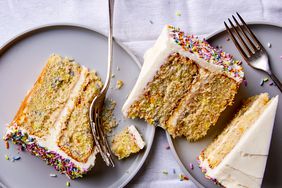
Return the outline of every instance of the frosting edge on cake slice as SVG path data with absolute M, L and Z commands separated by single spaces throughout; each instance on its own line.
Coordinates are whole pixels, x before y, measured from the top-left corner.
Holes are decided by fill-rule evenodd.
M 49 129 L 48 133 L 42 137 L 37 136 L 32 134 L 22 126 L 17 123 L 21 123 L 20 124 L 24 121 L 18 121 L 21 119 L 21 115 L 28 110 L 25 103 L 28 103 L 33 94 L 34 88 L 39 86 L 36 84 L 42 84 L 38 80 L 42 78 L 42 74 L 47 68 L 45 67 L 33 87 L 27 94 L 13 121 L 7 128 L 6 135 L 4 139 L 7 140 L 11 139 L 15 143 L 24 147 L 28 151 L 32 154 L 37 156 L 44 160 L 48 164 L 54 166 L 56 170 L 61 171 L 59 172 L 64 173 L 71 178 L 76 178 L 80 177 L 91 169 L 95 164 L 95 159 L 98 152 L 97 148 L 94 145 L 92 152 L 85 162 L 80 162 L 74 159 L 68 154 L 61 149 L 58 144 L 58 137 L 60 132 L 62 128 L 62 125 L 67 119 L 70 114 L 74 109 L 77 101 L 80 96 L 88 74 L 93 74 L 98 79 L 94 82 L 100 81 L 99 77 L 97 76 L 95 72 L 89 72 L 88 68 L 81 66 L 77 63 L 72 60 L 66 58 L 62 58 L 61 61 L 69 61 L 70 64 L 74 64 L 78 65 L 81 69 L 78 79 L 75 84 L 72 88 L 71 92 L 67 100 L 64 105 L 64 108 L 61 110 L 59 115 L 54 123 L 53 122 L 54 126 Z M 57 61 L 60 56 L 56 55 L 52 55 L 48 60 L 48 62 L 53 60 Z M 68 73 L 73 76 L 73 71 Z M 25 122 L 23 123 L 29 124 L 29 122 Z M 94 93 L 90 94 L 94 96 Z M 45 108 L 49 108 L 46 105 Z M 28 126 L 34 126 L 32 124 Z M 46 66 L 49 64 L 47 62 Z
M 206 177 L 226 187 L 236 187 L 240 186 L 245 187 L 260 187 L 261 185 L 265 169 L 270 145 L 272 133 L 278 101 L 278 95 L 269 101 L 266 107 L 262 113 L 259 117 L 254 123 L 242 136 L 236 145 L 215 168 L 211 169 L 207 160 L 202 161 L 200 157 L 200 166 L 205 173 Z
M 232 56 L 226 53 L 221 50 L 218 50 L 209 45 L 205 40 L 201 40 L 196 37 L 192 36 L 186 35 L 178 28 L 176 28 L 170 25 L 166 25 L 162 31 L 156 42 L 154 46 L 147 51 L 144 56 L 144 63 L 137 81 L 135 85 L 128 98 L 123 106 L 122 111 L 124 116 L 127 117 L 128 113 L 128 110 L 134 101 L 138 99 L 139 95 L 143 93 L 144 89 L 149 82 L 153 80 L 155 74 L 160 68 L 165 60 L 170 54 L 177 53 L 194 61 L 203 68 L 207 69 L 212 72 L 216 72 L 224 74 L 233 79 L 240 84 L 244 76 L 241 65 L 241 62 L 234 60 Z

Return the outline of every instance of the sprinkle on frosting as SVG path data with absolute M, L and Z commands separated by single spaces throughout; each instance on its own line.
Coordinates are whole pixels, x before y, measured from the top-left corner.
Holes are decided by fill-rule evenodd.
M 221 67 L 222 67 L 223 72 L 224 72 L 241 81 L 242 80 L 244 76 L 243 69 L 241 65 L 241 61 L 235 60 L 233 58 L 230 54 L 226 53 L 221 49 L 217 49 L 209 45 L 207 41 L 205 39 L 201 40 L 197 37 L 193 35 L 185 35 L 185 33 L 178 28 L 177 28 L 170 25 L 168 27 L 170 31 L 169 34 L 170 37 L 173 38 L 176 43 L 181 46 L 184 50 L 196 55 L 199 59 L 202 59 L 209 63 L 217 65 Z
M 4 138 L 5 141 L 12 140 L 13 143 L 19 145 L 33 155 L 39 157 L 44 160 L 47 164 L 52 166 L 58 171 L 65 174 L 72 179 L 80 177 L 88 171 L 88 169 L 81 169 L 68 159 L 64 158 L 57 153 L 53 151 L 50 151 L 45 148 L 38 145 L 36 141 L 26 133 L 24 133 L 16 127 L 14 127 Z M 18 157 L 13 160 L 19 160 L 20 158 Z M 7 157 L 5 156 L 6 160 L 8 156 Z

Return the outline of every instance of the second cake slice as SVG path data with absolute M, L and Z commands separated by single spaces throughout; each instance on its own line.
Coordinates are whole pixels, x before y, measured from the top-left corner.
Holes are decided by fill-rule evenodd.
M 164 29 L 153 47 L 147 51 L 144 57 L 144 64 L 138 79 L 132 91 L 123 107 L 123 112 L 126 117 L 144 119 L 150 124 L 159 125 L 168 131 L 173 137 L 184 136 L 190 141 L 194 141 L 199 139 L 206 135 L 210 127 L 216 123 L 221 113 L 229 105 L 231 105 L 244 75 L 242 69 L 241 62 L 235 60 L 228 54 L 212 47 L 205 41 L 193 36 L 186 35 L 177 28 L 167 25 Z

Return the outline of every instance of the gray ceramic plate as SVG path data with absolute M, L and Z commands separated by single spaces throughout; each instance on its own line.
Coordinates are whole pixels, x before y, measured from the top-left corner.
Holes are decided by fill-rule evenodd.
M 211 188 L 213 187 L 218 187 L 205 178 L 198 166 L 196 158 L 200 153 L 222 129 L 231 117 L 238 105 L 240 100 L 259 93 L 266 92 L 270 93 L 271 96 L 279 95 L 282 100 L 282 95 L 277 87 L 268 85 L 272 81 L 268 81 L 264 86 L 260 86 L 260 80 L 267 76 L 264 73 L 254 70 L 243 63 L 246 77 L 248 83 L 247 87 L 242 85 L 236 98 L 235 104 L 224 112 L 215 128 L 210 131 L 207 137 L 198 142 L 190 143 L 183 138 L 173 139 L 167 134 L 167 137 L 172 151 L 176 159 L 182 168 L 183 172 L 199 187 L 207 187 Z M 282 172 L 282 126 L 281 128 L 282 118 L 281 114 L 282 110 L 282 103 L 280 100 L 277 112 L 270 151 L 264 177 L 263 187 L 282 187 L 282 180 L 281 176 Z M 269 54 L 273 71 L 281 81 L 282 79 L 282 59 L 279 57 L 282 56 L 282 27 L 266 24 L 251 24 L 251 28 L 265 47 Z M 211 35 L 207 40 L 214 46 L 222 46 L 223 50 L 232 54 L 238 59 L 242 60 L 231 40 L 227 42 L 228 35 L 226 31 L 221 30 Z M 188 167 L 191 162 L 195 167 L 193 170 Z M 268 48 L 268 43 L 271 43 L 271 48 Z
M 104 81 L 106 76 L 107 50 L 107 38 L 91 29 L 82 26 L 60 25 L 55 26 L 48 26 L 29 31 L 17 37 L 4 46 L 0 51 L 0 121 L 1 139 L 5 130 L 5 124 L 11 121 L 26 93 L 32 86 L 44 65 L 46 60 L 51 53 L 57 53 L 66 56 L 72 57 L 78 62 L 90 68 L 94 68 Z M 128 94 L 134 85 L 140 70 L 140 63 L 126 49 L 116 42 L 114 44 L 113 70 L 115 77 L 112 81 L 113 88 L 109 92 L 109 98 L 113 99 L 117 102 L 117 106 L 115 110 L 115 117 L 120 121 L 119 126 L 113 131 L 116 132 L 128 125 L 134 124 L 141 133 L 147 144 L 146 148 L 142 152 L 123 161 L 119 161 L 115 159 L 116 168 L 106 167 L 99 155 L 95 166 L 91 173 L 80 179 L 75 180 L 71 180 L 55 171 L 52 167 L 48 166 L 42 161 L 26 152 L 17 153 L 17 148 L 12 143 L 9 150 L 5 149 L 4 141 L 0 140 L 0 188 L 2 183 L 10 188 L 41 187 L 65 187 L 66 181 L 70 181 L 72 187 L 90 188 L 97 187 L 122 187 L 128 183 L 135 175 L 143 164 L 150 150 L 153 141 L 155 129 L 153 126 L 148 126 L 142 121 L 123 120 L 121 112 L 121 108 Z M 4 155 L 6 154 L 13 156 L 17 155 L 21 156 L 21 160 L 13 162 L 5 160 Z M 123 80 L 125 84 L 121 90 L 115 90 L 115 84 L 117 79 Z M 58 174 L 57 178 L 48 177 L 50 173 Z

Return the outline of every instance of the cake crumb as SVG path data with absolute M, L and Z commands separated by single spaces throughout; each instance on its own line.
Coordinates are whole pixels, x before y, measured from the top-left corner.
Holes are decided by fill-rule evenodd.
M 68 180 L 66 183 L 67 188 L 68 187 L 70 187 L 70 182 Z
M 149 20 L 150 24 L 154 24 L 152 20 Z
M 267 48 L 271 48 L 272 47 L 271 43 L 268 42 L 267 46 L 269 47 Z
M 107 134 L 111 133 L 113 128 L 114 128 L 118 125 L 116 120 L 114 116 L 113 117 L 113 112 L 116 106 L 116 102 L 114 100 L 110 99 L 106 99 L 105 102 L 103 109 L 102 115 L 102 119 L 103 129 L 106 134 Z
M 165 147 L 167 151 L 168 150 L 170 149 L 170 146 L 167 146 Z
M 230 38 L 228 37 L 227 36 L 226 41 L 230 41 Z
M 173 170 L 173 174 L 176 174 L 176 170 L 174 168 Z
M 119 89 L 121 89 L 123 87 L 124 83 L 122 80 L 117 80 L 116 84 L 116 88 Z
M 120 71 L 120 67 L 118 65 L 117 67 L 117 71 Z
M 112 74 L 111 77 L 114 78 L 115 76 L 115 74 Z

